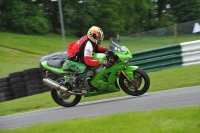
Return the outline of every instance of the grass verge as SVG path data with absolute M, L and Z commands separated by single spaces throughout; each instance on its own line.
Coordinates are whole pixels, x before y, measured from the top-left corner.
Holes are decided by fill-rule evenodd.
M 39 66 L 39 61 L 41 57 L 41 55 L 37 55 L 28 53 L 26 53 L 16 50 L 3 47 L 0 46 L 0 56 L 1 60 L 0 67 L 0 78 L 3 77 L 7 77 L 10 73 L 15 72 L 22 71 L 29 68 L 38 68 Z

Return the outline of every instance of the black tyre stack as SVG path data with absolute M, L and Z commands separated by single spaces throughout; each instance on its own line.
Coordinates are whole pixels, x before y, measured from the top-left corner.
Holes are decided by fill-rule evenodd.
M 41 68 L 29 68 L 31 69 L 27 69 L 23 71 L 22 71 L 24 78 L 26 87 L 26 91 L 28 96 L 40 93 L 42 92 L 42 87 L 43 83 L 41 78 L 39 69 Z
M 9 77 L 3 77 L 5 78 L 0 78 L 0 102 L 11 100 L 13 99 L 13 95 L 12 90 L 10 86 L 9 79 Z
M 51 88 L 45 85 L 44 86 L 43 79 L 46 75 L 46 71 L 44 68 L 40 67 L 41 68 L 32 68 L 24 70 L 23 71 L 10 73 L 8 77 L 0 78 L 0 102 L 6 101 L 14 99 L 32 95 L 44 92 L 50 91 L 51 89 Z M 55 80 L 56 80 L 61 77 L 63 77 L 53 73 L 49 73 L 48 76 L 48 78 Z
M 27 96 L 26 89 L 25 81 L 24 81 L 23 77 L 23 73 L 21 72 L 12 72 L 14 73 L 10 73 L 9 76 L 9 82 L 12 89 L 12 92 L 15 99 L 18 98 L 24 97 Z

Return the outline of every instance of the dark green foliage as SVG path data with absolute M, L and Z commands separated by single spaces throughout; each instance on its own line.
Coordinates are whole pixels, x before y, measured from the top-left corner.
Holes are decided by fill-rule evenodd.
M 3 0 L 2 3 L 1 7 L 0 22 L 0 26 L 2 30 L 6 30 L 20 33 L 31 34 L 35 33 L 38 34 L 43 34 L 48 33 L 51 28 L 49 22 L 47 18 L 46 20 L 44 13 L 40 11 L 40 7 L 35 5 L 34 4 L 34 3 L 30 1 L 14 0 Z
M 102 28 L 105 34 L 106 39 L 117 34 L 124 35 L 128 35 L 151 30 L 172 25 L 175 23 L 182 23 L 186 22 L 200 19 L 200 0 L 125 0 L 103 0 L 99 1 L 95 0 L 61 0 L 62 4 L 62 9 L 64 20 L 65 34 L 79 37 L 85 35 L 90 27 L 94 25 Z M 61 28 L 58 1 L 44 0 L 0 0 L 0 31 L 10 31 L 19 33 L 30 34 L 41 34 L 52 33 L 61 34 Z M 162 30 L 157 34 L 160 36 L 168 34 L 172 30 L 166 31 Z M 185 29 L 185 33 L 192 32 Z
M 172 13 L 175 17 L 175 22 L 180 23 L 182 23 L 195 20 L 200 19 L 200 0 L 169 0 L 170 6 L 171 4 L 172 12 Z

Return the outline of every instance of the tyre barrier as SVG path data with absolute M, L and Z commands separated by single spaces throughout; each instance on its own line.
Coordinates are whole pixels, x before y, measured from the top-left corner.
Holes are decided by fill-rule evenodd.
M 40 75 L 39 70 L 39 68 L 30 68 L 32 69 L 27 69 L 22 72 L 24 76 L 24 79 L 26 87 L 26 91 L 28 96 L 40 93 L 42 92 L 42 90 L 40 86 L 41 82 L 42 84 Z M 40 82 L 37 81 L 40 80 Z
M 13 99 L 12 90 L 10 86 L 9 79 L 9 77 L 4 77 L 6 78 L 0 78 L 0 102 L 4 101 L 11 100 Z
M 0 78 L 0 102 L 2 102 L 15 99 L 33 95 L 45 92 L 50 91 L 50 87 L 47 86 L 43 84 L 43 79 L 45 76 L 46 72 L 44 69 L 40 68 L 28 68 L 30 69 L 22 70 L 24 71 L 10 73 L 7 77 Z M 50 73 L 48 77 L 55 80 L 56 79 L 60 77 L 56 74 Z

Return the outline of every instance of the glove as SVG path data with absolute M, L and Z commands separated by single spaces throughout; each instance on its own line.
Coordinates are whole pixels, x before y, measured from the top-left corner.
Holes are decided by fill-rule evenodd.
M 99 63 L 103 65 L 107 65 L 107 60 L 100 60 Z

